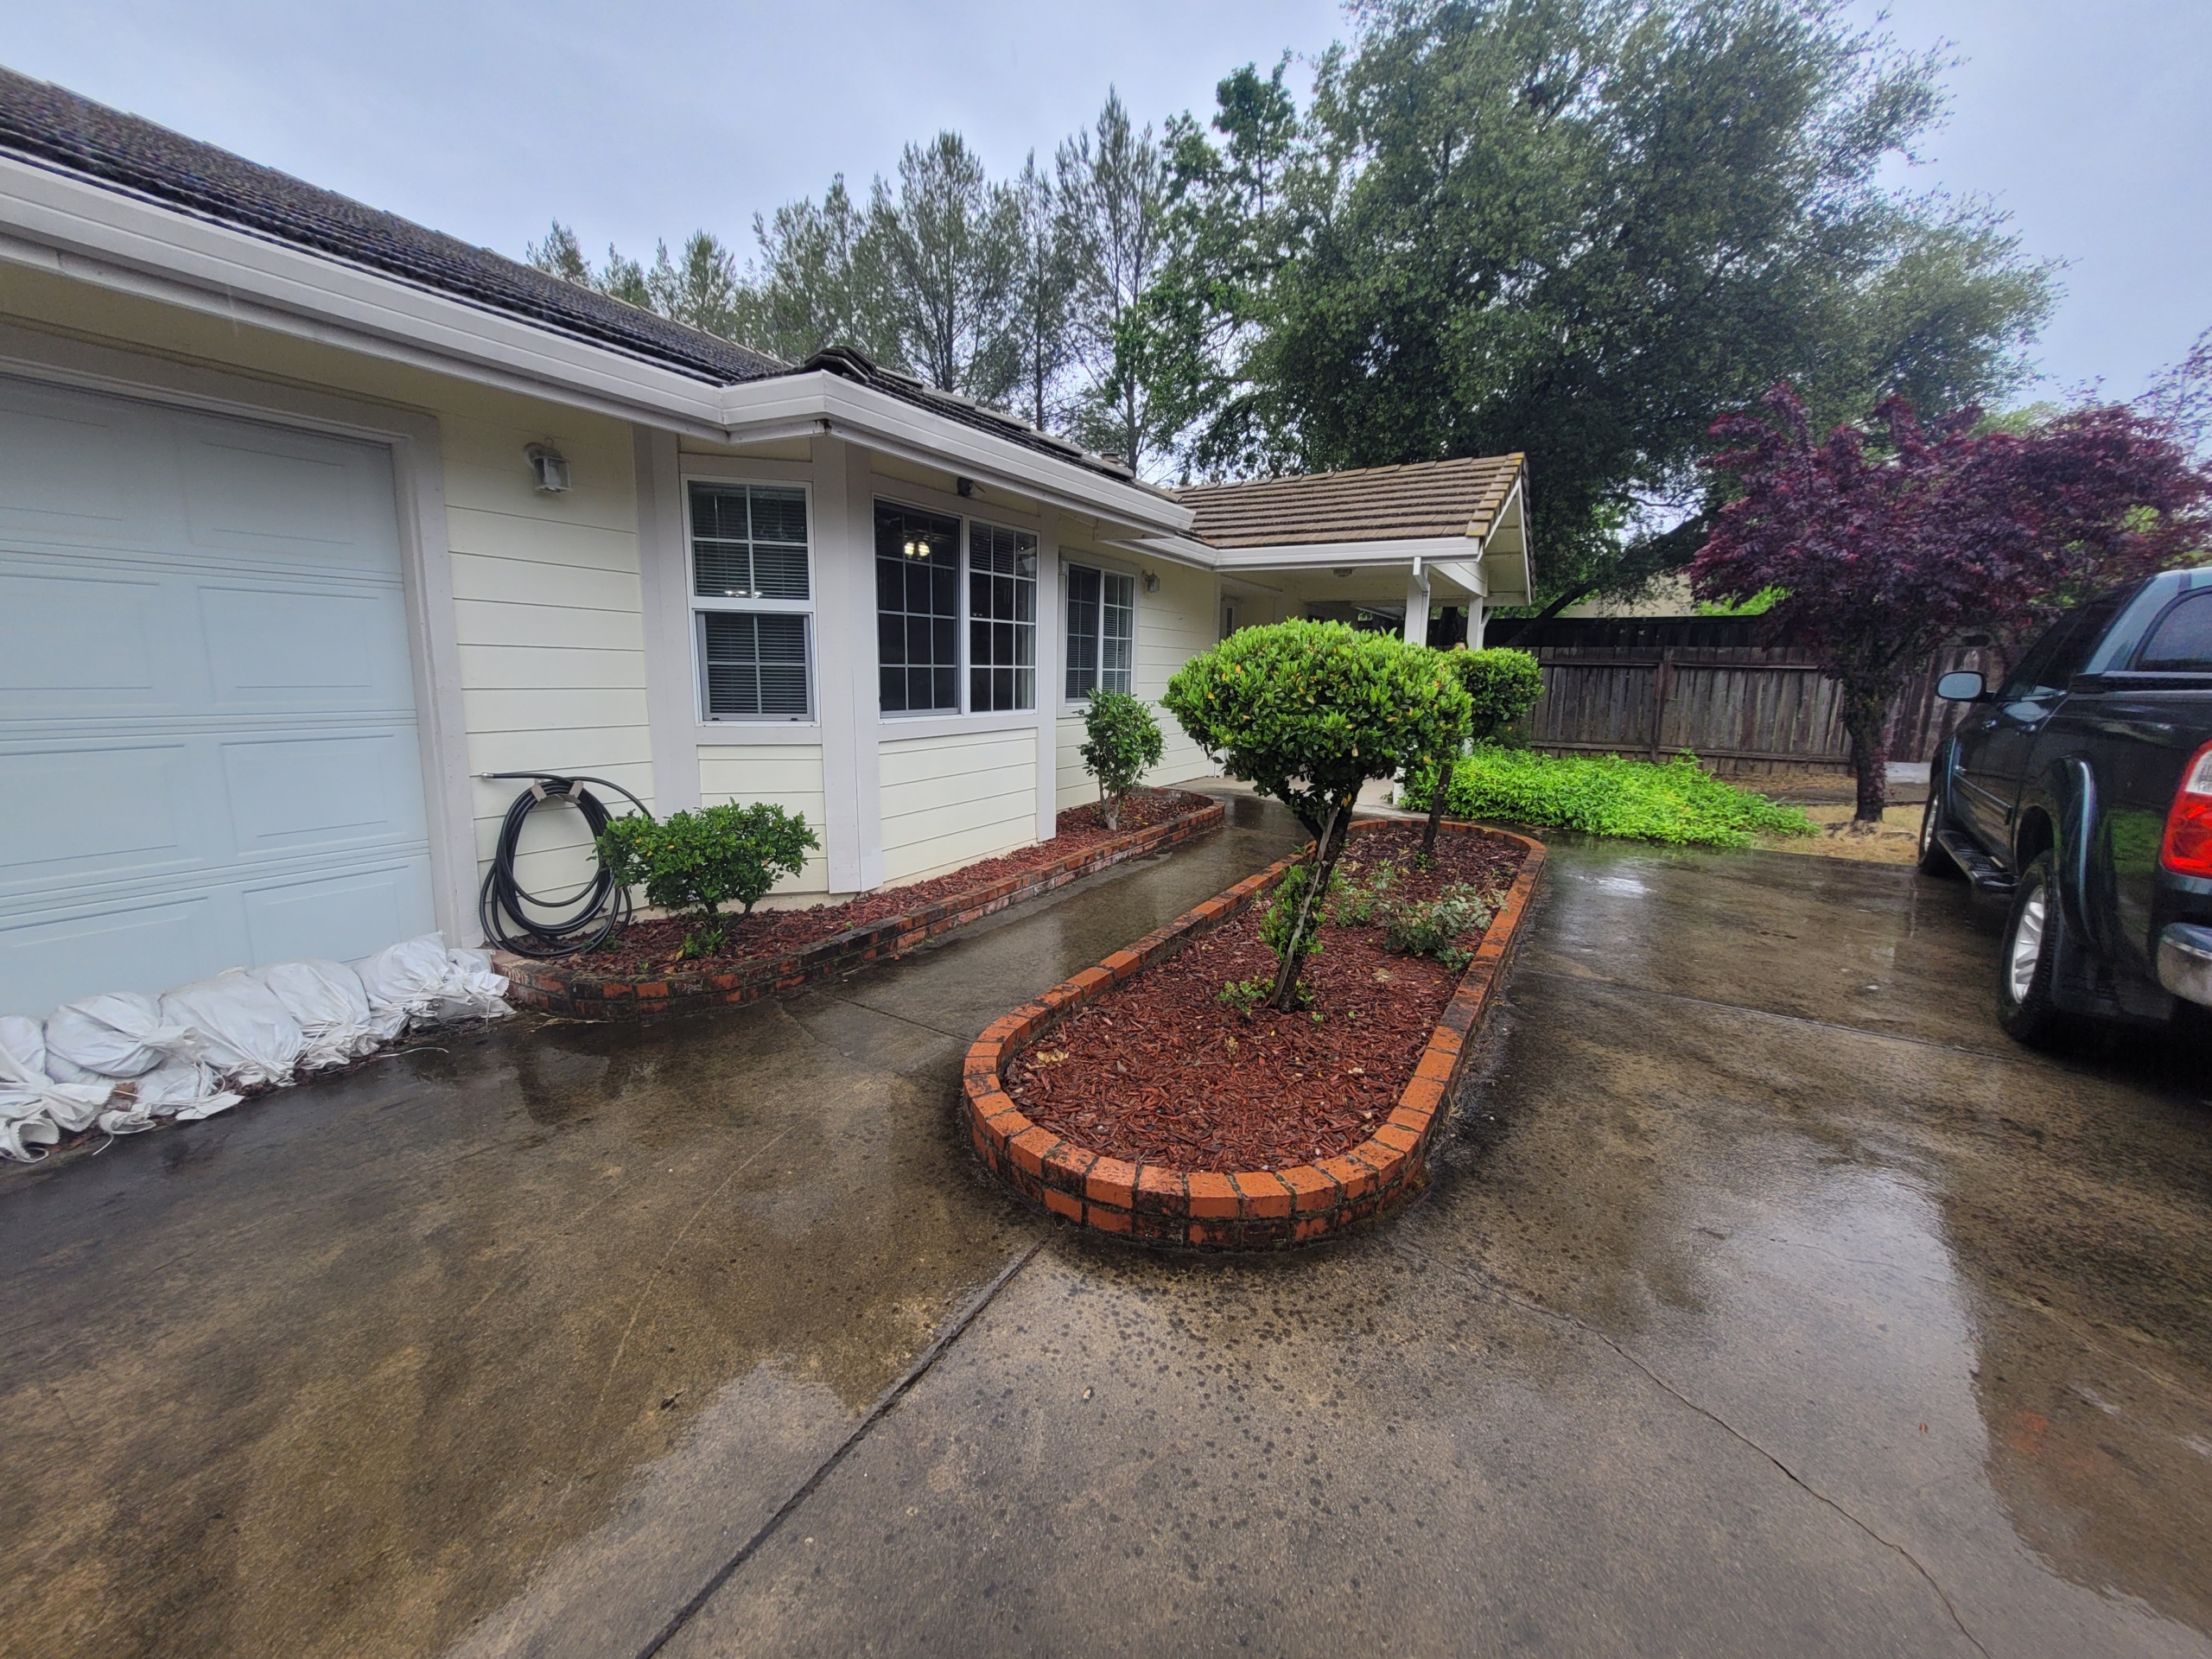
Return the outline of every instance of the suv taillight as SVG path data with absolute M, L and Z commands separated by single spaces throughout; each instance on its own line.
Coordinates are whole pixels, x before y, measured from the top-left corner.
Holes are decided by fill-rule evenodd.
M 2196 751 L 2186 767 L 2167 820 L 2161 855 L 2162 866 L 2171 872 L 2212 878 L 2212 742 Z

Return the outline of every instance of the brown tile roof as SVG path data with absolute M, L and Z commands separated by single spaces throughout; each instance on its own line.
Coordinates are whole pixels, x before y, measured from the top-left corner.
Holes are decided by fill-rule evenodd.
M 1503 456 L 1461 459 L 1267 480 L 1190 486 L 1174 492 L 1179 501 L 1195 511 L 1192 537 L 1217 548 L 1487 536 L 1524 468 L 1524 457 L 1517 453 Z

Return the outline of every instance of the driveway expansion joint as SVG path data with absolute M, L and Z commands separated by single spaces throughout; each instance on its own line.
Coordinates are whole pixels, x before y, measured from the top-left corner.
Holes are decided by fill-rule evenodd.
M 1674 1385 L 1640 1357 L 1601 1330 L 1574 1315 L 1519 1297 L 1493 1277 L 1465 1263 L 1440 1263 L 1395 1239 L 1388 1246 L 1395 1253 L 1425 1268 L 1440 1266 L 1491 1294 L 1507 1305 L 1567 1327 L 1597 1341 L 1631 1365 L 1654 1386 L 1688 1409 L 1709 1421 L 1782 1473 L 1788 1481 L 1910 1566 L 1934 1593 L 1961 1636 L 1987 1659 L 1989 1651 L 1965 1623 L 1947 1592 L 1925 1564 L 1906 1546 L 1889 1538 L 1834 1497 L 1820 1490 L 1767 1447 Z
M 1043 1248 L 1048 1238 L 1041 1234 L 1007 1262 L 999 1273 L 955 1315 L 899 1376 L 880 1395 L 854 1427 L 760 1526 L 638 1652 L 635 1659 L 653 1659 L 784 1524 L 943 1356 Z

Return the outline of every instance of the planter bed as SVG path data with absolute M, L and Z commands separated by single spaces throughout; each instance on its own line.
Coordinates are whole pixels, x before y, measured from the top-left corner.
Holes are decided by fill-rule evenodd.
M 673 960 L 684 925 L 674 919 L 633 924 L 601 949 L 579 957 L 543 961 L 499 952 L 494 966 L 512 981 L 508 1001 L 523 1007 L 585 1019 L 640 1018 L 737 1004 L 839 975 L 865 962 L 899 956 L 937 935 L 1126 860 L 1184 842 L 1220 826 L 1225 809 L 1220 801 L 1180 790 L 1138 791 L 1124 801 L 1122 830 L 1107 831 L 1090 805 L 1063 810 L 1052 840 L 913 885 L 886 889 L 838 904 L 732 917 L 728 945 L 721 955 L 683 963 Z
M 1426 1179 L 1427 1155 L 1524 922 L 1544 857 L 1540 842 L 1477 825 L 1450 823 L 1436 873 L 1402 882 L 1398 893 L 1416 899 L 1446 878 L 1474 881 L 1510 870 L 1510 883 L 1464 972 L 1382 949 L 1382 927 L 1327 927 L 1305 974 L 1323 1020 L 1260 1009 L 1248 1021 L 1214 1000 L 1224 981 L 1264 976 L 1274 959 L 1255 938 L 1262 899 L 1299 860 L 1274 865 L 988 1027 L 969 1050 L 963 1078 L 972 1136 L 983 1161 L 1028 1200 L 1079 1224 L 1154 1243 L 1233 1249 L 1273 1248 L 1316 1238 L 1363 1221 L 1411 1195 Z M 1418 825 L 1357 823 L 1347 861 L 1418 844 Z

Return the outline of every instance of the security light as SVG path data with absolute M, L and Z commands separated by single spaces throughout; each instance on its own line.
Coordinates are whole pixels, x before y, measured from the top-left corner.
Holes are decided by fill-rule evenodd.
M 536 489 L 543 493 L 562 493 L 569 489 L 570 484 L 568 461 L 558 452 L 547 446 L 534 444 L 527 447 L 525 452 L 533 473 Z

